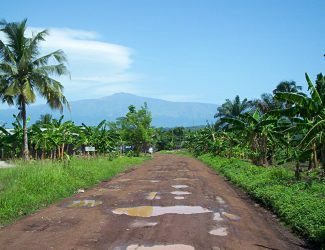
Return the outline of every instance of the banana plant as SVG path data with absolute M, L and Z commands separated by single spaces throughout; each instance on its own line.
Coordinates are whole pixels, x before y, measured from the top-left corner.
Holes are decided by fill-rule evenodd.
M 304 126 L 307 131 L 298 147 L 305 149 L 312 147 L 320 148 L 321 155 L 321 159 L 323 170 L 323 175 L 325 172 L 325 137 L 324 132 L 325 104 L 322 99 L 321 95 L 310 79 L 307 73 L 305 73 L 306 80 L 308 85 L 308 89 L 310 93 L 310 96 L 305 96 L 298 93 L 292 93 L 282 92 L 276 93 L 275 98 L 293 103 L 292 107 L 281 112 L 285 115 L 289 114 L 293 117 L 300 117 L 306 120 Z
M 277 120 L 273 119 L 266 115 L 261 115 L 257 109 L 254 113 L 249 113 L 241 114 L 237 117 L 227 117 L 221 118 L 221 121 L 228 124 L 225 131 L 231 131 L 236 132 L 238 136 L 242 138 L 243 145 L 248 144 L 253 154 L 251 158 L 255 164 L 262 165 L 267 164 L 268 143 L 270 139 L 273 139 L 273 131 L 272 129 Z

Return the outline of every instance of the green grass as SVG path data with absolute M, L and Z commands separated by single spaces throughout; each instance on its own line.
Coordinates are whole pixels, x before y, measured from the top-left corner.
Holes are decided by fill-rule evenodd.
M 318 245 L 325 245 L 325 183 L 320 181 L 314 180 L 312 182 L 300 181 L 295 180 L 293 171 L 287 169 L 282 167 L 262 167 L 253 165 L 250 163 L 235 159 L 228 159 L 207 155 L 202 155 L 197 158 L 207 164 L 213 169 L 247 192 L 247 193 L 277 214 L 283 222 L 293 229 L 296 233 L 302 236 L 309 241 Z
M 193 157 L 193 156 L 190 152 L 185 149 L 180 149 L 178 150 L 163 150 L 159 151 L 159 153 L 164 154 L 174 154 L 186 156 Z
M 4 225 L 14 221 L 20 217 L 30 214 L 43 207 L 45 207 L 63 198 L 71 196 L 80 188 L 89 188 L 102 181 L 110 178 L 124 171 L 133 166 L 141 164 L 147 158 L 143 157 L 123 157 L 114 159 L 110 161 L 108 158 L 101 157 L 92 159 L 72 158 L 69 165 L 65 165 L 61 162 L 41 161 L 32 161 L 27 163 L 22 161 L 18 161 L 14 163 L 18 167 L 4 169 L 0 169 L 0 225 Z

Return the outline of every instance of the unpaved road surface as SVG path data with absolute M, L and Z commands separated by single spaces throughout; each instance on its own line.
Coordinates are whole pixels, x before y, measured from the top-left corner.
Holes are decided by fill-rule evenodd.
M 0 249 L 110 249 L 114 250 L 151 249 L 162 250 L 181 249 L 186 250 L 197 249 L 201 250 L 234 249 L 303 249 L 303 242 L 284 229 L 271 214 L 256 205 L 242 193 L 231 186 L 202 163 L 194 159 L 173 155 L 158 155 L 152 160 L 147 162 L 135 170 L 119 176 L 92 189 L 64 200 L 23 219 L 14 224 L 2 229 L 0 233 Z

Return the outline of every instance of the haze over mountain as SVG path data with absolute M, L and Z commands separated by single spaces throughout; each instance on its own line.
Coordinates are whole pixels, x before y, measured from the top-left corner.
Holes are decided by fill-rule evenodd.
M 136 95 L 124 93 L 119 93 L 98 99 L 91 99 L 74 101 L 70 102 L 71 112 L 65 109 L 64 112 L 65 120 L 71 120 L 78 124 L 84 123 L 88 125 L 96 125 L 104 119 L 109 121 L 113 121 L 117 118 L 125 115 L 128 110 L 128 105 L 133 105 L 139 108 L 146 102 L 152 114 L 152 125 L 156 127 L 195 126 L 205 125 L 207 120 L 212 121 L 218 107 L 216 104 L 212 104 L 189 102 L 175 102 L 152 98 L 136 96 Z M 30 116 L 32 124 L 39 119 L 40 115 L 48 113 L 52 114 L 55 117 L 60 117 L 60 112 L 51 110 L 47 105 L 43 104 L 41 105 L 35 105 L 28 107 L 28 116 Z M 11 109 L 4 109 L 0 110 L 0 124 L 5 122 L 9 128 L 13 120 L 13 114 L 17 114 L 17 109 Z

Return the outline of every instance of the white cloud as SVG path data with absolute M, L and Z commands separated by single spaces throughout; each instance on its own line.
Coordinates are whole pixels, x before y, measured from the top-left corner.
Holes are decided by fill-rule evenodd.
M 64 51 L 67 56 L 68 62 L 68 68 L 71 74 L 71 80 L 65 77 L 60 78 L 65 88 L 65 94 L 69 100 L 92 98 L 96 98 L 119 92 L 125 92 L 136 93 L 136 88 L 133 83 L 140 77 L 129 70 L 133 62 L 132 58 L 133 50 L 128 47 L 99 40 L 102 38 L 97 32 L 85 30 L 80 30 L 65 28 L 48 28 L 49 36 L 46 37 L 46 41 L 41 43 L 42 53 L 48 53 L 60 49 Z M 35 33 L 45 29 L 44 28 L 32 27 L 27 30 L 27 37 Z M 6 40 L 2 34 L 0 34 L 0 39 Z

